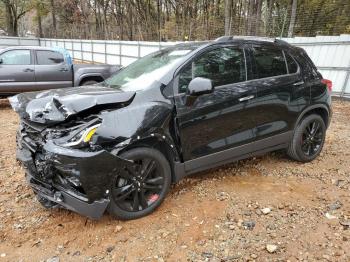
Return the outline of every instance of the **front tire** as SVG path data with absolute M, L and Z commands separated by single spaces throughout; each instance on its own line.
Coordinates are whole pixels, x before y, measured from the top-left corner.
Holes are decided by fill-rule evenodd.
M 309 162 L 315 159 L 319 155 L 322 150 L 325 140 L 326 130 L 326 126 L 321 116 L 315 114 L 311 114 L 302 119 L 300 123 L 296 128 L 294 132 L 293 138 L 288 148 L 287 153 L 291 158 L 297 161 L 302 162 Z
M 135 169 L 130 170 L 126 170 L 127 175 L 116 174 L 112 182 L 110 193 L 110 203 L 108 207 L 108 212 L 117 219 L 128 220 L 140 218 L 153 212 L 164 200 L 169 190 L 171 183 L 171 171 L 169 163 L 162 153 L 154 149 L 143 147 L 129 150 L 121 154 L 120 157 L 126 159 L 131 160 L 137 165 Z

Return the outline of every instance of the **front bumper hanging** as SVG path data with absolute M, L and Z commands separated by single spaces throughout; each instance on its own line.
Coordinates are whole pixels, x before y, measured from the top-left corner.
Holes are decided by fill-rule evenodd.
M 32 152 L 24 145 L 18 147 L 17 152 L 17 158 L 23 165 L 26 171 L 27 180 L 34 191 L 39 196 L 55 203 L 62 207 L 73 211 L 93 219 L 97 219 L 101 217 L 105 211 L 110 201 L 109 194 L 113 177 L 126 171 L 127 167 L 132 168 L 133 163 L 115 156 L 104 150 L 96 152 L 88 152 L 56 146 L 53 142 L 49 142 L 44 145 L 40 158 L 40 163 L 36 157 L 36 153 Z M 74 178 L 75 181 L 79 181 L 80 185 L 84 192 L 77 192 L 61 183 L 56 185 L 51 178 L 58 174 L 68 177 Z

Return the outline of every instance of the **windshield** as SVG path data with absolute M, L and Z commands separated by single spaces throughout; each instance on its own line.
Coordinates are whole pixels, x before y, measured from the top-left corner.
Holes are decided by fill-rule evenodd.
M 120 89 L 124 91 L 135 91 L 145 89 L 151 85 L 154 81 L 158 81 L 167 73 L 172 69 L 174 65 L 193 50 L 195 49 L 195 47 L 184 46 L 180 47 L 175 47 L 162 50 L 156 52 L 146 56 L 136 61 L 125 68 L 113 76 L 108 79 L 104 82 L 107 86 Z

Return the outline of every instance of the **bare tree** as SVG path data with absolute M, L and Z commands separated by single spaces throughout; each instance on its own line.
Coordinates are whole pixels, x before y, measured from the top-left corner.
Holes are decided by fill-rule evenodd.
M 231 34 L 232 22 L 232 10 L 233 0 L 225 0 L 225 35 L 228 36 Z
M 288 37 L 293 37 L 294 28 L 296 19 L 297 11 L 297 0 L 293 0 L 292 5 L 291 15 L 289 27 L 288 32 Z
M 18 36 L 18 25 L 19 19 L 25 15 L 30 9 L 28 5 L 28 1 L 26 0 L 0 0 L 5 6 L 6 22 L 6 26 L 8 35 L 13 36 Z
M 52 21 L 53 31 L 53 36 L 56 37 L 57 37 L 57 27 L 56 16 L 56 12 L 54 0 L 50 0 L 51 10 Z

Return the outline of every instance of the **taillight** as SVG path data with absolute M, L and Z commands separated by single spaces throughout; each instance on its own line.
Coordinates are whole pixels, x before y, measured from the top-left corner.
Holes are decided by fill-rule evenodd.
M 322 79 L 321 82 L 326 85 L 330 93 L 332 90 L 332 81 L 327 79 Z

